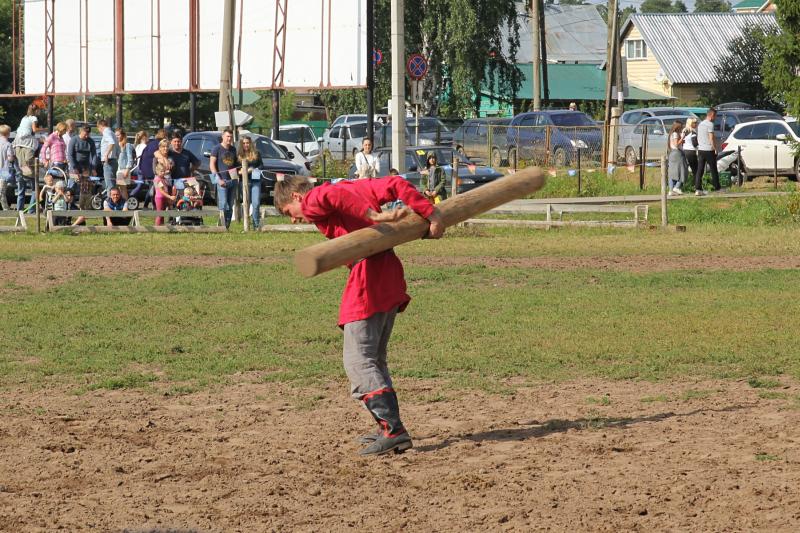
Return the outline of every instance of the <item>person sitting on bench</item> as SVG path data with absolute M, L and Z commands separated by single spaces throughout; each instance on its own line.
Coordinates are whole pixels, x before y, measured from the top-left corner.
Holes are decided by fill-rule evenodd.
M 104 211 L 128 211 L 127 203 L 125 199 L 123 199 L 120 189 L 116 187 L 112 187 L 109 191 L 108 196 L 104 203 Z M 108 217 L 104 219 L 106 222 L 106 226 L 126 226 L 130 224 L 130 218 L 126 217 Z

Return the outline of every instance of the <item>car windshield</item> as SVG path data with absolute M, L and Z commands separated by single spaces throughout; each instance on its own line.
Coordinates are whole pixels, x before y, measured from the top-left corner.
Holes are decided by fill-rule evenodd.
M 441 121 L 435 118 L 427 118 L 419 117 L 419 129 L 420 133 L 427 133 L 446 132 L 450 131 Z M 407 127 L 412 131 L 416 129 L 416 119 L 407 119 Z
M 280 140 L 295 143 L 308 142 L 316 140 L 312 130 L 308 126 L 303 128 L 294 128 L 280 129 Z
M 288 159 L 287 155 L 272 141 L 265 137 L 258 137 L 255 141 L 256 147 L 262 158 L 273 159 Z
M 555 126 L 597 126 L 588 116 L 581 112 L 571 111 L 573 112 L 554 114 L 549 116 Z
M 782 117 L 777 113 L 765 111 L 767 112 L 742 114 L 738 117 L 740 123 L 744 123 L 751 122 L 759 120 L 782 119 Z

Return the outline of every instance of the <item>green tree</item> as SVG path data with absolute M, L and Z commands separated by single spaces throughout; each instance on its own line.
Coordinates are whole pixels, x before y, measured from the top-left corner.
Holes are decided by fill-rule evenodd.
M 708 90 L 702 92 L 701 99 L 705 105 L 715 105 L 723 102 L 740 101 L 749 103 L 758 108 L 780 110 L 780 105 L 763 84 L 762 65 L 765 59 L 766 51 L 765 41 L 768 35 L 775 35 L 774 31 L 767 34 L 759 27 L 749 27 L 744 30 L 742 36 L 731 41 L 723 58 L 715 68 L 715 80 Z
M 785 105 L 787 112 L 794 116 L 800 116 L 800 4 L 795 0 L 775 0 L 777 21 L 780 28 L 780 32 L 767 37 L 765 42 L 767 51 L 761 71 L 763 75 L 764 84 L 774 97 Z
M 678 13 L 687 12 L 685 4 L 680 0 L 675 0 L 674 4 L 671 0 L 644 0 L 640 7 L 641 13 Z
M 480 107 L 481 88 L 484 84 L 497 87 L 502 97 L 512 99 L 521 83 L 521 74 L 516 67 L 515 58 L 519 43 L 519 28 L 514 0 L 406 0 L 405 25 L 406 55 L 420 53 L 428 59 L 429 71 L 424 81 L 425 102 L 422 107 L 425 114 L 448 114 L 466 116 L 476 111 Z M 383 62 L 376 70 L 375 108 L 382 108 L 391 95 L 391 83 L 390 0 L 376 0 L 375 5 L 375 47 L 383 52 Z M 340 113 L 363 112 L 365 105 L 364 90 L 337 90 L 319 92 L 331 120 Z M 504 25 L 512 28 L 508 54 L 504 54 L 501 29 Z
M 731 4 L 725 0 L 696 0 L 694 12 L 699 13 L 708 12 L 706 13 L 721 12 L 731 12 Z

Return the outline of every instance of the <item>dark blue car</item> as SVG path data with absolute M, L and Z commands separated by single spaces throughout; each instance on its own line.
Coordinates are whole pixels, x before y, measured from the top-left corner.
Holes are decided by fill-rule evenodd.
M 513 118 L 508 128 L 508 161 L 511 166 L 518 160 L 531 160 L 537 164 L 548 164 L 558 167 L 568 166 L 576 161 L 580 149 L 581 159 L 590 159 L 600 153 L 602 145 L 602 129 L 588 116 L 581 111 L 558 110 L 548 110 L 544 111 L 520 113 Z

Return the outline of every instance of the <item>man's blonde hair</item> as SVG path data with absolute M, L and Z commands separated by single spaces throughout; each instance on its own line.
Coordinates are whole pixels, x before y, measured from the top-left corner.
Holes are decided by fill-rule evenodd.
M 280 209 L 292 202 L 292 193 L 296 193 L 305 194 L 313 188 L 314 184 L 306 177 L 293 175 L 294 176 L 284 176 L 283 179 L 276 182 L 274 193 L 274 203 L 276 208 Z

